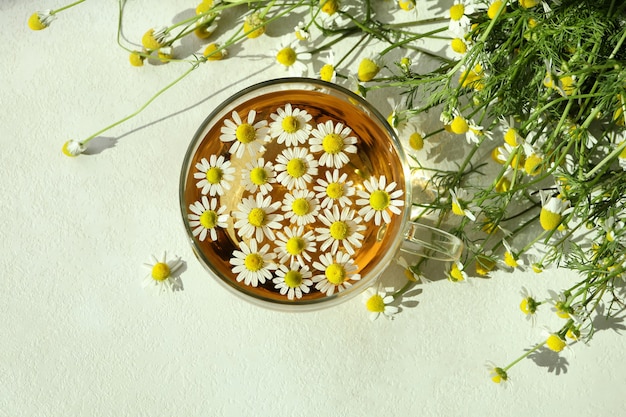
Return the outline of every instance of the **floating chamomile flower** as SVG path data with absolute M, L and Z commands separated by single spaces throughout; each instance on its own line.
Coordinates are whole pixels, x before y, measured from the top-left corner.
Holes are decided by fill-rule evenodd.
M 282 38 L 278 46 L 274 52 L 275 60 L 281 65 L 287 70 L 288 70 L 290 75 L 297 77 L 305 75 L 308 70 L 307 65 L 302 62 L 304 60 L 308 60 L 311 58 L 311 54 L 306 52 L 305 48 L 299 44 L 297 39 L 293 40 L 290 35 L 287 35 Z
M 276 289 L 279 290 L 281 295 L 287 295 L 288 300 L 298 299 L 302 298 L 303 293 L 309 293 L 310 288 L 313 284 L 312 278 L 312 273 L 307 265 L 301 265 L 297 262 L 291 262 L 289 266 L 281 265 L 276 272 L 276 277 L 272 281 L 274 284 Z
M 311 153 L 324 152 L 318 161 L 320 165 L 329 167 L 340 168 L 350 161 L 346 153 L 356 153 L 358 148 L 354 145 L 358 142 L 355 136 L 351 136 L 352 129 L 339 122 L 335 124 L 331 119 L 323 123 L 318 123 L 317 128 L 312 131 L 312 136 L 309 141 Z
M 52 10 L 45 10 L 43 11 L 38 11 L 32 14 L 29 18 L 27 23 L 29 28 L 35 31 L 42 30 L 48 27 L 55 18 L 55 16 L 52 12 Z
M 273 187 L 272 184 L 276 182 L 276 174 L 274 170 L 273 165 L 270 161 L 265 162 L 264 158 L 258 158 L 260 159 L 248 163 L 243 170 L 242 175 L 242 183 L 246 190 L 252 193 L 259 193 L 263 195 L 267 194 L 272 191 Z
M 144 278 L 142 285 L 144 288 L 150 286 L 158 289 L 160 294 L 161 293 L 168 290 L 175 291 L 182 289 L 182 282 L 179 275 L 184 262 L 179 257 L 169 260 L 167 258 L 167 254 L 164 252 L 159 260 L 155 256 L 151 256 L 151 262 L 147 263 L 144 263 L 144 266 L 150 269 L 150 273 Z
M 270 114 L 270 118 L 274 121 L 270 123 L 270 136 L 277 139 L 278 144 L 285 143 L 286 146 L 294 146 L 305 143 L 309 137 L 312 127 L 308 122 L 312 119 L 312 116 L 305 111 L 298 108 L 293 109 L 291 103 L 287 103 L 284 108 L 278 108 L 275 113 Z
M 273 261 L 273 254 L 269 253 L 270 244 L 265 244 L 262 248 L 258 249 L 258 244 L 255 239 L 251 239 L 248 246 L 244 241 L 239 243 L 239 250 L 233 250 L 233 256 L 228 262 L 233 266 L 232 272 L 237 275 L 236 280 L 239 282 L 244 281 L 245 284 L 253 287 L 257 287 L 259 283 L 263 284 L 268 280 L 272 279 L 272 270 L 276 270 L 276 265 Z
M 453 213 L 459 216 L 464 216 L 473 221 L 475 221 L 477 216 L 472 212 L 472 208 L 467 200 L 469 199 L 469 195 L 466 191 L 461 189 L 455 188 L 454 190 L 450 190 L 451 198 L 451 209 Z
M 279 229 L 283 227 L 280 222 L 283 220 L 283 215 L 274 213 L 281 205 L 280 201 L 272 202 L 271 196 L 264 196 L 257 193 L 255 197 L 252 196 L 245 198 L 238 204 L 237 209 L 232 212 L 232 216 L 236 219 L 234 226 L 238 231 L 238 235 L 244 238 L 250 238 L 254 236 L 258 242 L 262 242 L 265 235 L 270 240 L 275 240 L 274 229 Z
M 374 288 L 369 288 L 363 293 L 362 298 L 367 310 L 370 312 L 369 316 L 370 320 L 374 321 L 382 314 L 386 317 L 390 318 L 399 311 L 398 307 L 390 305 L 394 300 L 394 297 L 383 292 L 379 291 Z
M 284 263 L 288 260 L 295 260 L 303 265 L 311 261 L 311 257 L 309 253 L 314 253 L 316 249 L 315 234 L 310 230 L 305 232 L 304 226 L 298 226 L 293 228 L 289 227 L 284 228 L 284 233 L 280 231 L 276 232 L 277 239 L 275 242 L 277 246 L 275 249 L 279 262 Z
M 197 201 L 189 206 L 189 210 L 193 213 L 188 214 L 189 225 L 193 228 L 192 235 L 197 236 L 200 241 L 204 241 L 209 233 L 211 241 L 217 241 L 217 236 L 216 227 L 224 228 L 227 227 L 227 221 L 229 217 L 226 211 L 226 206 L 217 207 L 217 198 L 208 199 L 206 195 L 202 197 L 201 201 Z
M 334 83 L 336 80 L 336 75 L 334 54 L 332 50 L 329 50 L 328 54 L 324 63 L 319 72 L 319 78 L 324 81 Z
M 402 210 L 398 207 L 404 207 L 404 200 L 399 198 L 403 195 L 402 189 L 396 189 L 397 185 L 395 182 L 387 183 L 387 178 L 383 175 L 378 178 L 371 177 L 363 182 L 366 190 L 357 190 L 357 195 L 361 198 L 356 201 L 356 204 L 363 206 L 357 213 L 363 217 L 366 222 L 374 217 L 374 224 L 378 227 L 381 223 L 381 219 L 386 224 L 391 223 L 391 214 L 401 214 Z
M 317 240 L 323 242 L 320 247 L 321 251 L 325 251 L 330 247 L 331 253 L 336 253 L 340 243 L 349 255 L 354 255 L 355 249 L 361 247 L 364 236 L 360 232 L 366 230 L 366 226 L 362 224 L 362 217 L 355 217 L 355 211 L 346 207 L 341 210 L 335 205 L 332 210 L 326 209 L 318 218 L 326 227 L 319 227 L 315 229 L 318 234 Z
M 297 189 L 285 194 L 282 204 L 282 209 L 284 213 L 284 218 L 289 220 L 299 226 L 303 226 L 315 222 L 319 209 L 319 201 L 315 196 L 315 192 L 304 189 Z
M 325 253 L 320 256 L 319 261 L 313 262 L 313 267 L 323 273 L 313 276 L 313 282 L 316 283 L 315 288 L 329 296 L 333 295 L 336 291 L 340 292 L 348 288 L 352 285 L 350 281 L 360 280 L 360 274 L 357 274 L 358 267 L 354 262 L 350 255 L 339 251 L 333 255 L 329 253 Z
M 347 174 L 343 173 L 340 177 L 340 171 L 336 169 L 332 171 L 326 171 L 325 174 L 326 179 L 320 178 L 316 180 L 318 185 L 313 186 L 313 190 L 317 192 L 316 197 L 321 201 L 320 208 L 330 208 L 337 204 L 342 207 L 351 205 L 352 201 L 351 197 L 355 194 L 355 189 L 353 185 L 353 181 L 347 181 Z
M 62 153 L 67 156 L 71 157 L 75 157 L 85 152 L 86 148 L 87 147 L 80 142 L 75 140 L 66 141 L 62 147 Z
M 255 123 L 256 115 L 256 110 L 250 110 L 244 123 L 239 114 L 235 111 L 232 112 L 232 120 L 226 119 L 221 129 L 220 141 L 225 142 L 234 142 L 228 151 L 241 159 L 246 149 L 251 156 L 256 156 L 257 152 L 261 152 L 265 149 L 264 144 L 268 138 L 269 128 L 266 120 L 261 120 Z
M 285 148 L 277 157 L 274 167 L 277 173 L 276 180 L 290 190 L 296 188 L 303 189 L 307 188 L 307 184 L 313 180 L 313 176 L 317 175 L 318 171 L 318 161 L 309 153 L 307 148 L 299 147 Z
M 207 195 L 214 196 L 216 195 L 221 196 L 231 187 L 230 183 L 233 181 L 234 177 L 235 168 L 231 166 L 231 162 L 225 159 L 224 156 L 211 155 L 209 160 L 202 158 L 200 162 L 195 165 L 199 172 L 194 173 L 194 178 L 201 180 L 196 183 L 197 188 L 202 188 L 201 193 Z

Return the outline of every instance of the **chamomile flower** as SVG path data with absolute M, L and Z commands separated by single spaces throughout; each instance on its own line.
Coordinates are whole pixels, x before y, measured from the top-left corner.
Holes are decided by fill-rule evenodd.
M 294 146 L 305 143 L 309 137 L 312 127 L 309 122 L 313 117 L 305 111 L 298 108 L 293 108 L 291 104 L 287 103 L 284 108 L 278 108 L 275 113 L 271 113 L 270 117 L 273 121 L 270 124 L 270 137 L 277 138 L 277 144 L 285 143 L 286 146 Z
M 476 124 L 471 120 L 469 120 L 468 123 L 469 130 L 466 133 L 466 139 L 469 144 L 479 144 L 485 139 L 492 139 L 492 134 L 490 131 L 486 131 L 483 127 Z
M 294 40 L 290 35 L 282 37 L 278 46 L 274 51 L 275 60 L 286 69 L 291 76 L 302 76 L 306 74 L 308 70 L 307 65 L 302 62 L 303 60 L 307 60 L 311 58 L 311 54 L 306 52 L 304 47 L 298 43 L 298 39 Z
M 350 255 L 339 251 L 333 255 L 329 253 L 325 253 L 320 256 L 319 261 L 313 262 L 313 267 L 321 273 L 313 277 L 313 282 L 316 283 L 315 288 L 328 296 L 334 295 L 335 291 L 340 292 L 352 286 L 351 281 L 356 281 L 361 279 L 360 274 L 356 273 L 358 267 L 354 262 Z
M 320 7 L 322 11 L 323 12 L 329 15 L 333 15 L 339 10 L 340 4 L 340 0 L 320 0 L 319 3 Z
M 243 30 L 246 35 L 249 39 L 253 39 L 258 37 L 264 34 L 266 30 L 266 21 L 262 16 L 260 12 L 255 12 L 245 17 L 243 24 Z
M 312 274 L 308 266 L 299 264 L 298 262 L 291 262 L 289 266 L 284 265 L 280 265 L 276 272 L 276 277 L 272 281 L 275 287 L 279 291 L 281 295 L 286 295 L 289 300 L 299 299 L 302 298 L 303 293 L 309 293 L 310 289 L 314 282 L 311 280 Z
M 329 167 L 340 168 L 344 166 L 349 160 L 347 153 L 356 153 L 358 148 L 354 145 L 358 142 L 355 136 L 351 136 L 352 129 L 339 122 L 335 123 L 331 120 L 328 120 L 324 123 L 318 123 L 317 128 L 312 131 L 312 136 L 309 140 L 311 153 L 324 152 L 319 160 L 319 165 Z
M 411 118 L 400 132 L 400 136 L 404 149 L 410 154 L 416 154 L 424 149 L 424 139 L 426 134 L 424 130 L 421 126 L 422 125 L 421 120 L 415 118 Z
M 472 0 L 455 0 L 448 13 L 450 18 L 449 29 L 452 33 L 462 36 L 467 33 L 471 26 L 471 22 L 468 16 L 476 11 Z
M 542 152 L 534 147 L 530 143 L 524 142 L 521 144 L 525 154 L 524 163 L 524 170 L 527 174 L 531 176 L 535 176 L 539 174 L 543 171 L 544 163 L 544 156 Z
M 469 131 L 470 127 L 470 120 L 465 118 L 456 108 L 453 112 L 453 116 L 449 124 L 451 132 L 460 135 L 465 134 Z
M 335 83 L 336 79 L 335 60 L 333 50 L 329 50 L 328 54 L 324 63 L 319 72 L 319 78 L 324 81 L 328 82 Z
M 562 71 L 557 68 L 553 68 L 551 60 L 546 60 L 546 74 L 543 83 L 546 88 L 556 90 L 561 96 L 566 97 L 572 95 L 576 90 L 576 75 L 570 75 Z
M 452 50 L 457 53 L 462 55 L 466 53 L 468 51 L 469 45 L 465 37 L 456 37 L 451 40 L 450 45 Z
M 275 251 L 278 257 L 279 263 L 284 263 L 288 260 L 295 260 L 302 265 L 310 263 L 312 259 L 310 253 L 316 252 L 316 245 L 314 233 L 310 230 L 305 232 L 304 226 L 299 226 L 295 227 L 285 227 L 283 232 L 279 231 L 276 234 L 277 238 Z
M 563 337 L 556 333 L 551 333 L 547 338 L 545 342 L 546 347 L 555 352 L 560 352 L 567 347 L 567 342 Z
M 492 0 L 489 5 L 487 12 L 488 17 L 492 20 L 496 17 L 499 13 L 502 14 L 506 13 L 507 8 L 506 7 L 506 1 L 500 0 Z
M 398 256 L 395 260 L 398 265 L 403 268 L 404 274 L 408 281 L 413 282 L 430 283 L 431 281 L 427 279 L 417 271 L 417 265 L 410 265 L 408 261 L 402 256 Z
M 232 266 L 232 272 L 237 275 L 236 280 L 252 287 L 257 287 L 259 283 L 263 284 L 268 280 L 272 279 L 272 271 L 276 269 L 276 265 L 273 261 L 273 254 L 269 252 L 270 245 L 266 244 L 259 250 L 257 241 L 251 238 L 249 245 L 242 241 L 239 244 L 239 250 L 233 250 L 233 257 L 228 261 Z
M 447 274 L 449 279 L 454 282 L 464 282 L 467 280 L 468 276 L 464 270 L 464 265 L 460 261 L 456 261 L 451 265 L 450 269 Z
M 459 77 L 459 82 L 462 87 L 467 88 L 471 88 L 477 91 L 484 89 L 484 83 L 483 79 L 485 75 L 483 67 L 479 62 L 471 68 L 461 67 L 461 73 Z
M 381 314 L 388 318 L 390 318 L 399 311 L 398 307 L 390 305 L 394 300 L 394 297 L 374 288 L 369 288 L 363 293 L 362 298 L 364 304 L 369 313 L 369 317 L 371 321 L 376 320 Z
M 472 210 L 474 207 L 470 205 L 468 201 L 470 196 L 468 192 L 458 188 L 453 189 L 455 190 L 450 190 L 451 200 L 451 206 L 452 212 L 456 215 L 460 216 L 464 216 L 473 221 L 475 221 L 476 217 Z
M 315 196 L 315 192 L 303 189 L 297 189 L 290 192 L 286 193 L 282 202 L 282 209 L 284 213 L 284 218 L 289 220 L 299 226 L 303 226 L 315 222 L 319 209 L 319 201 Z
M 67 156 L 71 157 L 75 157 L 85 152 L 85 150 L 88 148 L 80 142 L 75 140 L 67 140 L 62 147 L 62 153 Z
M 179 275 L 184 262 L 178 257 L 168 260 L 167 258 L 167 254 L 164 252 L 159 260 L 155 256 L 151 256 L 150 262 L 144 264 L 150 271 L 143 280 L 142 287 L 154 287 L 161 293 L 169 290 L 174 291 L 182 289 L 182 282 Z
M 518 255 L 514 252 L 508 242 L 504 238 L 502 241 L 505 251 L 503 257 L 503 261 L 505 265 L 509 267 L 514 269 L 519 267 L 523 264 L 520 260 Z
M 274 167 L 277 173 L 276 180 L 288 189 L 291 190 L 296 188 L 305 189 L 309 183 L 313 180 L 313 176 L 317 175 L 318 171 L 318 161 L 309 153 L 307 148 L 299 147 L 285 148 L 277 157 Z
M 559 317 L 565 319 L 575 318 L 575 308 L 569 304 L 566 296 L 562 293 L 558 293 L 552 290 L 547 290 L 550 297 L 549 303 L 552 305 L 551 310 Z
M 225 159 L 223 155 L 218 156 L 214 154 L 209 157 L 209 160 L 202 158 L 200 162 L 194 165 L 199 172 L 194 173 L 194 178 L 201 180 L 196 183 L 197 188 L 202 188 L 201 193 L 207 195 L 213 196 L 217 195 L 220 196 L 230 189 L 234 176 L 235 168 L 231 166 L 231 162 Z
M 226 211 L 226 206 L 217 207 L 217 198 L 208 199 L 205 194 L 200 201 L 195 202 L 189 206 L 190 213 L 188 215 L 189 225 L 193 228 L 192 235 L 196 237 L 203 242 L 209 234 L 211 241 L 217 241 L 217 235 L 216 228 L 223 228 L 227 227 L 227 221 L 229 217 Z
M 398 133 L 403 130 L 406 126 L 408 122 L 407 111 L 407 107 L 406 100 L 404 99 L 397 101 L 394 98 L 390 97 L 387 100 L 392 109 L 392 113 L 388 116 L 387 121 L 397 134 Z
M 384 175 L 377 178 L 371 177 L 363 182 L 366 190 L 357 190 L 357 196 L 361 198 L 355 201 L 357 205 L 363 206 L 357 213 L 363 217 L 366 222 L 374 217 L 374 223 L 377 227 L 381 224 L 381 220 L 387 224 L 391 222 L 391 215 L 395 214 L 398 215 L 403 211 L 399 208 L 404 206 L 404 200 L 401 198 L 404 194 L 402 189 L 396 189 L 397 185 L 395 182 L 388 183 Z
M 532 322 L 534 326 L 536 319 L 536 312 L 538 307 L 541 303 L 536 300 L 525 287 L 522 287 L 521 295 L 522 297 L 519 307 L 522 312 L 525 316 L 527 320 Z
M 489 375 L 490 379 L 495 383 L 504 386 L 508 385 L 509 379 L 508 374 L 503 368 L 499 367 L 489 361 L 486 365 Z
M 569 206 L 569 202 L 558 197 L 552 196 L 547 193 L 540 192 L 542 208 L 540 214 L 540 224 L 544 230 L 556 230 L 562 222 L 562 218 Z
M 384 65 L 382 58 L 378 55 L 369 55 L 361 60 L 358 67 L 358 73 L 357 71 L 358 80 L 362 82 L 367 82 L 373 80 L 379 72 Z
M 504 131 L 504 135 L 503 139 L 505 143 L 512 147 L 516 147 L 522 143 L 523 139 L 515 127 L 514 121 L 511 116 L 508 121 L 503 117 L 500 120 L 502 124 Z
M 311 36 L 304 22 L 300 21 L 294 28 L 294 34 L 297 40 L 302 41 L 302 42 L 309 41 Z
M 269 129 L 266 120 L 255 121 L 256 117 L 256 110 L 250 110 L 244 122 L 238 113 L 234 110 L 231 115 L 232 120 L 226 119 L 221 129 L 220 141 L 225 142 L 233 142 L 229 150 L 230 153 L 241 159 L 247 149 L 250 156 L 256 156 L 257 152 L 261 152 L 265 149 L 264 145 L 268 137 Z
M 242 184 L 246 190 L 252 193 L 260 193 L 261 195 L 265 195 L 272 191 L 273 185 L 276 181 L 276 174 L 274 170 L 273 165 L 270 161 L 265 162 L 264 158 L 260 158 L 248 163 L 242 171 Z
M 167 38 L 169 34 L 166 26 L 162 26 L 157 28 L 152 28 L 145 32 L 143 36 L 141 41 L 144 48 L 149 51 L 156 50 L 165 46 L 167 42 Z
M 336 204 L 342 207 L 348 206 L 352 204 L 351 196 L 355 195 L 355 189 L 353 185 L 353 181 L 347 181 L 347 173 L 340 174 L 339 170 L 335 169 L 334 171 L 325 171 L 325 178 L 319 178 L 315 181 L 319 184 L 314 186 L 312 190 L 317 191 L 316 198 L 321 200 L 320 208 L 324 209 L 333 207 Z
M 399 8 L 405 11 L 409 11 L 414 10 L 416 5 L 416 1 L 414 0 L 398 0 L 397 2 Z
M 331 210 L 325 209 L 318 219 L 323 223 L 325 227 L 319 227 L 315 229 L 318 234 L 317 240 L 322 242 L 320 247 L 321 251 L 325 251 L 330 247 L 332 253 L 336 253 L 340 244 L 342 245 L 346 252 L 350 255 L 354 255 L 355 249 L 361 247 L 364 235 L 360 233 L 366 229 L 362 222 L 362 217 L 355 217 L 355 211 L 345 206 L 340 212 L 339 208 L 335 205 Z
M 29 18 L 27 23 L 29 28 L 35 31 L 42 30 L 48 27 L 51 23 L 56 17 L 49 8 L 48 10 L 38 11 L 32 14 Z
M 272 203 L 271 196 L 264 196 L 257 193 L 255 197 L 252 196 L 245 198 L 238 204 L 237 209 L 232 212 L 235 222 L 234 226 L 238 231 L 239 236 L 246 238 L 250 238 L 254 236 L 258 242 L 262 242 L 265 235 L 270 240 L 275 240 L 274 230 L 279 229 L 283 227 L 281 223 L 283 216 L 274 212 L 280 208 L 281 203 L 278 201 Z

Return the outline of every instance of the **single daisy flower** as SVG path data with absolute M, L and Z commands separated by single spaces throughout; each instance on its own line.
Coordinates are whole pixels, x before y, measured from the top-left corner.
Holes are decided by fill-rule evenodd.
M 301 61 L 311 59 L 311 54 L 306 52 L 304 46 L 300 45 L 297 39 L 295 40 L 291 39 L 291 36 L 285 36 L 281 39 L 277 48 L 275 49 L 274 54 L 276 61 L 287 70 L 288 70 L 290 75 L 297 77 L 305 75 L 308 70 L 307 66 Z
M 394 300 L 394 297 L 374 288 L 369 288 L 363 293 L 362 298 L 366 308 L 370 312 L 369 317 L 371 321 L 376 320 L 382 313 L 385 317 L 390 318 L 399 311 L 398 307 L 390 305 Z
M 332 253 L 336 253 L 340 243 L 349 255 L 354 255 L 355 249 L 361 247 L 364 236 L 361 232 L 367 229 L 362 223 L 362 217 L 355 217 L 355 211 L 346 207 L 341 210 L 335 205 L 332 210 L 326 209 L 318 218 L 326 227 L 319 227 L 315 229 L 318 234 L 317 240 L 323 242 L 320 247 L 321 251 L 325 251 L 330 247 Z
M 289 260 L 290 262 L 294 260 L 303 265 L 310 263 L 312 259 L 309 253 L 316 253 L 316 247 L 315 236 L 312 230 L 305 231 L 303 226 L 295 227 L 284 227 L 283 232 L 279 231 L 276 233 L 277 239 L 275 242 L 277 246 L 275 249 L 279 262 L 284 263 Z
M 361 280 L 360 274 L 357 274 L 358 267 L 354 262 L 350 255 L 339 251 L 333 255 L 329 253 L 325 253 L 320 256 L 319 261 L 313 262 L 313 267 L 322 273 L 313 277 L 313 282 L 316 283 L 315 288 L 328 296 L 334 295 L 335 291 L 340 292 L 352 286 L 351 281 Z
M 161 26 L 163 27 L 153 28 L 149 29 L 143 36 L 141 41 L 144 48 L 149 51 L 156 50 L 165 46 L 167 42 L 167 38 L 169 33 L 167 27 Z
M 359 64 L 358 69 L 357 75 L 359 81 L 363 82 L 367 82 L 373 80 L 379 72 L 384 65 L 380 56 L 376 55 L 371 55 L 362 59 Z
M 132 51 L 129 55 L 129 62 L 132 66 L 136 67 L 140 67 L 144 65 L 145 57 L 145 56 L 142 52 L 138 51 Z
M 67 140 L 62 147 L 62 153 L 67 156 L 71 157 L 75 157 L 85 152 L 87 147 L 80 142 L 75 140 Z
M 575 75 L 570 75 L 565 73 L 557 68 L 553 69 L 551 60 L 546 60 L 546 75 L 543 83 L 547 88 L 556 90 L 563 97 L 571 96 L 576 90 L 576 79 Z
M 459 135 L 467 133 L 470 129 L 470 120 L 461 115 L 459 111 L 455 109 L 453 112 L 453 117 L 449 124 L 451 132 Z
M 250 15 L 246 16 L 244 20 L 243 27 L 243 31 L 247 37 L 251 39 L 256 38 L 264 34 L 266 30 L 266 23 L 260 12 L 255 12 Z
M 462 67 L 460 76 L 459 77 L 459 82 L 463 88 L 471 88 L 477 91 L 484 89 L 484 83 L 483 79 L 485 75 L 483 67 L 481 64 L 477 64 L 472 68 L 468 68 Z
M 244 241 L 239 243 L 239 250 L 233 250 L 233 256 L 228 262 L 233 266 L 232 272 L 237 275 L 236 280 L 252 287 L 257 287 L 259 283 L 263 284 L 268 280 L 272 279 L 272 271 L 276 269 L 276 265 L 273 261 L 273 254 L 269 252 L 270 244 L 265 244 L 262 248 L 258 249 L 258 242 L 254 239 L 250 239 L 248 246 Z
M 398 256 L 395 260 L 398 265 L 403 268 L 404 274 L 408 281 L 419 283 L 417 282 L 427 283 L 432 282 L 420 274 L 417 269 L 417 265 L 410 265 L 406 259 L 402 256 Z
M 189 225 L 193 228 L 192 235 L 203 242 L 209 234 L 211 241 L 217 241 L 217 235 L 216 228 L 226 228 L 229 216 L 226 212 L 226 206 L 217 207 L 217 198 L 208 199 L 206 195 L 200 200 L 195 202 L 189 206 L 190 213 L 188 215 Z
M 319 2 L 322 12 L 323 12 L 329 15 L 334 15 L 339 9 L 340 5 L 340 1 L 338 0 L 320 0 Z
M 468 277 L 464 269 L 464 265 L 459 261 L 457 261 L 452 264 L 448 273 L 448 277 L 450 281 L 457 282 L 462 282 L 466 281 Z
M 263 241 L 264 235 L 271 241 L 275 240 L 274 230 L 282 228 L 283 215 L 274 213 L 281 205 L 280 201 L 272 202 L 271 196 L 264 196 L 257 193 L 255 197 L 250 196 L 241 200 L 236 209 L 231 213 L 235 221 L 234 227 L 238 230 L 238 235 L 244 238 L 250 238 L 254 236 L 259 243 Z
M 527 320 L 531 321 L 534 325 L 536 319 L 536 315 L 537 309 L 541 303 L 537 301 L 529 292 L 525 287 L 522 287 L 521 295 L 522 299 L 519 306 L 520 309 L 524 314 Z
M 455 0 L 448 13 L 450 20 L 449 25 L 449 29 L 453 34 L 463 35 L 468 32 L 471 26 L 471 22 L 468 16 L 476 11 L 472 0 Z
M 490 378 L 494 383 L 505 386 L 509 382 L 509 378 L 507 372 L 502 368 L 497 366 L 489 361 L 486 366 L 489 373 Z
M 544 156 L 542 152 L 534 147 L 530 143 L 524 142 L 521 144 L 525 154 L 524 163 L 524 170 L 528 175 L 532 176 L 536 176 L 540 174 L 543 170 L 544 162 Z
M 319 72 L 319 78 L 324 81 L 328 82 L 335 83 L 336 79 L 335 60 L 333 51 L 329 50 L 328 54 L 324 63 Z
M 282 202 L 282 209 L 284 213 L 284 218 L 289 220 L 299 226 L 304 226 L 315 222 L 319 209 L 319 201 L 315 196 L 315 192 L 304 189 L 297 189 L 286 193 Z
M 217 43 L 211 43 L 206 46 L 203 52 L 203 56 L 206 60 L 210 61 L 214 61 L 221 60 L 228 56 L 228 52 L 226 49 L 222 48 L 221 44 Z
M 505 251 L 503 256 L 503 260 L 504 264 L 511 268 L 517 268 L 522 265 L 518 255 L 514 252 L 508 242 L 504 238 L 502 241 Z
M 35 31 L 42 30 L 48 27 L 55 18 L 55 16 L 52 12 L 52 10 L 45 10 L 43 11 L 38 11 L 32 14 L 29 18 L 27 23 L 29 28 Z
M 402 213 L 400 207 L 404 207 L 404 200 L 400 198 L 404 195 L 402 189 L 396 189 L 397 185 L 395 182 L 387 183 L 387 178 L 383 175 L 378 178 L 371 177 L 363 182 L 365 190 L 357 190 L 357 196 L 361 198 L 355 201 L 357 205 L 363 206 L 358 212 L 359 216 L 362 216 L 366 222 L 374 217 L 374 223 L 377 227 L 381 224 L 381 220 L 387 224 L 391 222 L 391 215 L 395 214 L 398 215 Z
M 304 42 L 309 40 L 310 38 L 310 33 L 307 28 L 304 22 L 300 21 L 294 28 L 294 34 L 296 38 L 300 41 Z
M 451 200 L 451 209 L 454 214 L 460 216 L 464 216 L 473 221 L 477 220 L 476 219 L 476 215 L 472 212 L 473 207 L 467 202 L 470 198 L 469 194 L 464 190 L 457 188 L 453 189 L 455 190 L 450 190 Z
M 242 171 L 242 183 L 246 190 L 252 193 L 259 193 L 263 195 L 269 194 L 273 190 L 273 185 L 276 181 L 276 174 L 274 170 L 273 165 L 270 161 L 265 162 L 264 158 L 260 158 L 247 164 Z
M 352 129 L 339 122 L 335 124 L 332 120 L 328 120 L 324 123 L 318 123 L 317 128 L 312 131 L 309 141 L 311 153 L 324 152 L 319 160 L 319 165 L 335 168 L 341 168 L 350 160 L 346 153 L 356 153 L 358 148 L 354 145 L 357 143 L 357 138 L 351 135 Z
M 387 100 L 393 110 L 387 118 L 387 121 L 397 134 L 398 133 L 403 130 L 406 126 L 408 122 L 407 111 L 407 106 L 405 98 L 397 102 L 394 98 L 390 97 Z
M 293 109 L 291 103 L 287 103 L 284 108 L 278 108 L 275 113 L 271 113 L 270 117 L 273 121 L 269 124 L 270 130 L 270 136 L 277 139 L 278 144 L 285 143 L 286 146 L 294 146 L 305 143 L 309 137 L 312 127 L 309 123 L 313 117 L 305 111 L 298 108 Z
M 541 193 L 541 198 L 542 208 L 540 214 L 540 224 L 544 230 L 548 231 L 557 229 L 562 222 L 563 215 L 569 206 L 569 202 L 565 201 L 558 197 L 551 196 L 547 193 Z
M 474 144 L 479 145 L 485 138 L 492 139 L 492 133 L 489 131 L 485 131 L 483 127 L 475 124 L 472 120 L 468 120 L 468 125 L 469 129 L 466 133 L 466 139 L 469 144 Z
M 319 184 L 314 186 L 312 190 L 317 191 L 316 198 L 321 201 L 320 208 L 330 208 L 337 204 L 342 207 L 348 206 L 352 204 L 351 196 L 355 195 L 355 189 L 353 185 L 353 181 L 347 181 L 347 173 L 340 174 L 339 170 L 335 169 L 334 171 L 325 171 L 325 178 L 319 178 L 315 181 Z
M 551 350 L 555 352 L 560 352 L 565 348 L 567 347 L 567 343 L 565 339 L 563 337 L 556 333 L 551 333 L 547 338 L 545 342 L 545 345 Z
M 508 121 L 503 117 L 500 119 L 504 130 L 504 136 L 503 138 L 505 143 L 512 147 L 516 147 L 522 143 L 523 139 L 515 127 L 514 121 L 511 116 Z
M 563 319 L 567 319 L 574 318 L 575 314 L 575 310 L 573 306 L 569 305 L 567 297 L 563 293 L 558 293 L 552 290 L 547 290 L 550 297 L 549 303 L 552 305 L 551 310 L 559 317 Z
M 281 295 L 286 295 L 289 300 L 299 299 L 302 298 L 303 293 L 309 293 L 310 289 L 314 282 L 311 280 L 312 274 L 308 266 L 300 264 L 296 262 L 291 262 L 289 266 L 284 265 L 280 265 L 276 272 L 276 277 L 272 281 L 275 286 L 275 289 L 279 290 Z
M 209 160 L 202 158 L 200 162 L 194 165 L 199 172 L 194 173 L 194 178 L 201 180 L 196 183 L 197 188 L 202 188 L 201 193 L 207 195 L 214 196 L 216 195 L 221 196 L 231 187 L 231 183 L 234 179 L 235 168 L 232 166 L 230 161 L 225 159 L 224 156 L 210 155 Z
M 416 0 L 398 0 L 397 2 L 400 9 L 404 10 L 405 11 L 410 11 L 414 9 L 415 9 L 416 4 Z
M 497 154 L 496 158 L 503 164 L 507 163 L 511 169 L 516 171 L 524 169 L 525 157 L 522 146 L 510 146 L 507 142 L 502 146 L 497 148 Z
M 452 50 L 457 53 L 462 55 L 466 53 L 469 47 L 468 43 L 465 39 L 465 37 L 456 37 L 451 40 L 450 45 Z
M 150 271 L 143 280 L 142 287 L 152 287 L 158 289 L 159 293 L 169 290 L 174 291 L 182 289 L 182 282 L 179 275 L 184 262 L 178 257 L 168 260 L 167 258 L 167 254 L 164 252 L 159 260 L 155 256 L 151 256 L 150 262 L 144 264 Z
M 489 5 L 487 12 L 488 17 L 492 20 L 498 16 L 498 14 L 502 14 L 506 13 L 507 9 L 506 6 L 506 2 L 502 0 L 493 0 Z
M 246 149 L 253 158 L 257 153 L 265 150 L 264 144 L 268 138 L 269 128 L 266 120 L 261 120 L 255 123 L 256 115 L 256 110 L 249 110 L 245 123 L 237 112 L 233 111 L 231 116 L 232 120 L 226 119 L 221 129 L 220 141 L 225 142 L 234 142 L 228 151 L 241 159 Z
M 307 188 L 307 184 L 313 180 L 313 176 L 317 175 L 318 171 L 318 161 L 309 153 L 307 148 L 299 147 L 285 148 L 277 157 L 274 167 L 277 173 L 276 180 L 288 189 L 291 190 L 295 188 L 303 189 Z
M 403 147 L 408 153 L 414 155 L 418 152 L 424 150 L 425 138 L 426 134 L 424 130 L 421 126 L 422 125 L 421 121 L 415 118 L 411 118 L 406 124 L 406 126 L 401 130 L 400 135 Z
M 214 6 L 209 2 L 202 2 L 196 9 L 196 15 L 204 15 L 196 21 L 196 26 L 194 30 L 194 34 L 200 39 L 206 39 L 210 37 L 217 28 L 217 23 L 219 19 L 219 14 L 215 12 L 210 13 L 210 9 Z

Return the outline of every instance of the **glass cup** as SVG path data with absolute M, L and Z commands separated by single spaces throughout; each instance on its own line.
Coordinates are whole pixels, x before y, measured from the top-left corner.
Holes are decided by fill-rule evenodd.
M 224 287 L 254 304 L 284 311 L 309 311 L 332 306 L 349 299 L 370 287 L 401 250 L 432 259 L 450 261 L 459 259 L 463 246 L 459 239 L 444 231 L 411 221 L 411 185 L 410 170 L 402 147 L 394 131 L 376 109 L 361 97 L 337 85 L 306 78 L 284 78 L 259 83 L 236 93 L 212 111 L 196 132 L 185 155 L 180 178 L 180 204 L 183 221 L 193 249 L 200 262 Z

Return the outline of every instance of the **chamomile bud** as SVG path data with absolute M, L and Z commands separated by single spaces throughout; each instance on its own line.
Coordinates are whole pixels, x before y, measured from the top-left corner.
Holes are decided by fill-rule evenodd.
M 29 28 L 34 31 L 42 30 L 48 27 L 55 17 L 50 9 L 43 11 L 38 11 L 32 14 L 29 18 L 27 23 Z

